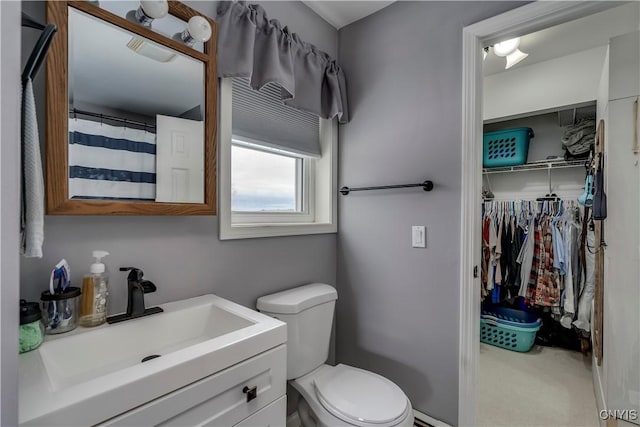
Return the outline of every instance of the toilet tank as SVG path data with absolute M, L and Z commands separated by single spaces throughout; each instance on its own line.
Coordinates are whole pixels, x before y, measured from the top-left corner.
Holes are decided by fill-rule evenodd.
M 328 357 L 334 309 L 337 292 L 332 286 L 325 284 L 313 283 L 277 293 L 261 297 L 257 301 L 257 309 L 261 312 L 285 322 L 287 326 L 287 379 L 294 379 L 306 374 L 325 363 Z

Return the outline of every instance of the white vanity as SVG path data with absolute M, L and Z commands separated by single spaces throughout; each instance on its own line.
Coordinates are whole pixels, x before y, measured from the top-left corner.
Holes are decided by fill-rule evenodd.
M 21 425 L 108 426 L 186 425 L 197 426 L 285 426 L 286 405 L 286 325 L 282 322 L 214 295 L 206 295 L 161 305 L 165 312 L 146 317 L 90 329 L 83 328 L 58 336 L 50 336 L 38 349 L 20 356 L 19 421 Z

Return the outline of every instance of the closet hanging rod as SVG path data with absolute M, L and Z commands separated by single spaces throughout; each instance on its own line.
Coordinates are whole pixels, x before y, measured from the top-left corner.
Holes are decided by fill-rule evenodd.
M 101 122 L 104 120 L 114 121 L 122 123 L 125 125 L 129 124 L 142 127 L 146 129 L 154 129 L 157 127 L 155 125 L 146 123 L 144 122 L 127 119 L 115 116 L 107 115 L 99 113 L 95 113 L 87 111 L 75 109 L 70 109 L 69 113 L 72 118 L 76 118 L 76 115 L 81 115 L 90 117 L 99 118 Z
M 434 186 L 433 181 L 427 180 L 421 183 L 411 184 L 388 185 L 352 188 L 345 186 L 339 189 L 341 194 L 347 196 L 350 192 L 359 191 L 367 191 L 372 190 L 391 189 L 406 188 L 415 187 L 422 187 L 424 191 L 431 191 Z

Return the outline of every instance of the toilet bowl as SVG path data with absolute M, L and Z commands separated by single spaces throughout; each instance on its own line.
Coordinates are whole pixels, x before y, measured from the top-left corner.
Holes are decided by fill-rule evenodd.
M 330 335 L 337 292 L 331 286 L 324 284 L 310 284 L 259 298 L 257 302 L 257 310 L 287 323 L 287 380 L 301 395 L 298 407 L 298 414 L 304 427 L 338 427 L 347 426 L 370 427 L 408 427 L 413 425 L 413 410 L 408 398 L 396 384 L 384 377 L 369 371 L 341 364 L 334 366 L 325 364 L 328 357 Z
M 289 383 L 300 393 L 301 397 L 298 406 L 298 413 L 304 427 L 336 427 L 351 426 L 368 427 L 372 426 L 383 427 L 413 427 L 413 411 L 409 400 L 399 387 L 389 380 L 372 372 L 340 364 L 336 366 L 323 365 L 310 373 Z

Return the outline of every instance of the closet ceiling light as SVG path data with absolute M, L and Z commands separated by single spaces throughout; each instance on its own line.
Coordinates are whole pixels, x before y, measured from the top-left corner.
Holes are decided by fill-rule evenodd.
M 506 58 L 506 64 L 505 69 L 508 69 L 514 65 L 525 59 L 528 55 L 528 54 L 523 52 L 518 49 L 516 49 L 513 53 L 509 54 Z
M 493 50 L 496 55 L 502 57 L 507 56 L 517 50 L 519 46 L 520 42 L 520 38 L 515 38 L 509 40 L 498 43 L 493 46 Z
M 500 57 L 506 57 L 506 64 L 505 69 L 508 69 L 515 65 L 526 58 L 528 54 L 523 52 L 518 49 L 520 42 L 520 37 L 498 43 L 492 46 L 494 53 Z M 483 60 L 485 59 L 489 51 L 489 47 L 485 47 L 483 53 Z

